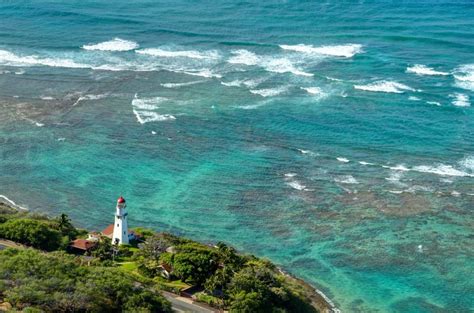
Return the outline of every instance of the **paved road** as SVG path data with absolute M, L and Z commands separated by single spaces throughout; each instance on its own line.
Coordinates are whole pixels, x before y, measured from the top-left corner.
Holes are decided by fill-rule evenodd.
M 169 301 L 171 302 L 173 310 L 178 313 L 186 313 L 190 312 L 203 313 L 212 313 L 219 312 L 219 311 L 200 305 L 195 304 L 191 299 L 186 298 L 177 296 L 171 293 L 166 292 L 162 292 L 163 296 Z

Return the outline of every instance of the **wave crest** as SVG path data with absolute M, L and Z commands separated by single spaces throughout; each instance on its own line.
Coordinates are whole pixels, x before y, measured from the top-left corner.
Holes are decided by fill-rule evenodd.
M 115 39 L 95 44 L 83 45 L 82 48 L 86 50 L 112 51 L 128 51 L 136 49 L 139 47 L 139 44 L 133 41 L 126 40 L 118 38 L 113 38 Z
M 362 52 L 362 45 L 358 44 L 336 45 L 332 45 L 316 47 L 311 45 L 300 44 L 296 45 L 279 45 L 284 50 L 294 51 L 307 54 L 311 54 L 340 57 L 350 58 L 357 54 Z
M 388 81 L 382 80 L 384 81 L 379 81 L 375 82 L 365 85 L 354 85 L 354 88 L 360 90 L 372 92 L 398 93 L 403 93 L 406 91 L 415 91 L 414 89 L 406 85 L 393 81 Z

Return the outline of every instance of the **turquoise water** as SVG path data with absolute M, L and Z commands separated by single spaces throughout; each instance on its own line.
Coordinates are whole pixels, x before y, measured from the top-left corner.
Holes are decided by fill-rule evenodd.
M 474 6 L 468 1 L 424 1 L 420 3 L 365 2 L 247 1 L 121 1 L 37 1 L 1 1 L 0 11 L 0 194 L 31 210 L 56 214 L 65 211 L 83 226 L 99 229 L 111 222 L 116 198 L 122 193 L 129 203 L 130 224 L 148 226 L 205 241 L 224 240 L 244 251 L 267 257 L 321 289 L 345 312 L 466 312 L 474 310 L 473 250 L 474 156 Z

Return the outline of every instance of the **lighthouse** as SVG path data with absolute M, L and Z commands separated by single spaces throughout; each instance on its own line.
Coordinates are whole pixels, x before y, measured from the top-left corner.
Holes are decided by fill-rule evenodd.
M 120 196 L 117 201 L 114 227 L 113 229 L 112 244 L 129 244 L 128 220 L 128 214 L 126 211 L 126 202 L 124 198 Z

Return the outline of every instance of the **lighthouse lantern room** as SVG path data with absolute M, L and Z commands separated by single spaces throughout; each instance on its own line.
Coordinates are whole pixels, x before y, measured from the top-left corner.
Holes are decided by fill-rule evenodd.
M 112 239 L 112 244 L 119 244 L 117 245 L 125 244 L 129 244 L 128 220 L 128 214 L 126 211 L 126 202 L 124 198 L 120 196 L 117 201 L 116 211 L 115 216 L 115 220 Z

